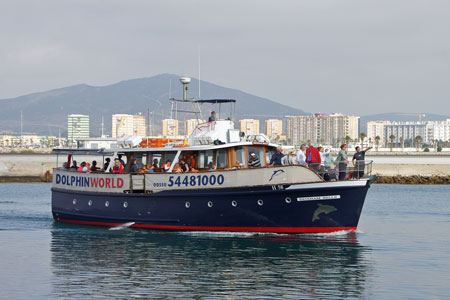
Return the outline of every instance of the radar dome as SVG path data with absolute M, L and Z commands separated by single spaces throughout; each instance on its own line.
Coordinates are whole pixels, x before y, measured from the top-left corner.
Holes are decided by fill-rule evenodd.
M 182 84 L 189 84 L 191 82 L 191 78 L 187 77 L 181 77 L 180 80 Z

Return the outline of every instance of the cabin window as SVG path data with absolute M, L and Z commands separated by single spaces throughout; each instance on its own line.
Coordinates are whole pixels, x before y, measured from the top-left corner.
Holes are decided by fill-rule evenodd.
M 162 165 L 161 161 L 162 157 L 161 153 L 152 153 L 150 152 L 147 157 L 146 165 L 147 164 L 149 166 L 153 165 L 155 161 L 159 169 Z
M 135 152 L 137 153 L 132 153 L 130 160 L 131 161 L 132 159 L 136 159 L 137 160 L 137 164 L 138 168 L 142 168 L 144 163 L 145 163 L 144 159 L 143 154 L 142 152 Z M 127 155 L 127 159 L 128 161 L 128 157 Z
M 205 151 L 200 151 L 198 157 L 198 168 L 211 168 L 213 163 L 213 152 L 212 150 L 209 150 Z
M 165 163 L 169 160 L 171 160 L 173 162 L 177 152 L 164 152 L 164 163 Z
M 219 168 L 225 168 L 227 167 L 226 154 L 226 150 L 217 150 L 216 155 L 216 167 Z
M 266 154 L 266 161 L 268 165 L 271 159 L 272 155 L 274 152 L 270 151 L 266 151 L 265 156 Z
M 249 156 L 252 154 L 250 153 L 255 153 L 256 157 L 260 160 L 261 166 L 263 166 L 265 165 L 264 158 L 264 150 L 261 148 L 248 148 L 248 154 Z M 250 157 L 248 157 L 249 160 L 250 158 Z
M 236 148 L 236 162 L 237 160 L 240 164 L 241 162 L 242 167 L 247 167 L 247 162 L 245 150 L 241 147 L 237 147 L 239 148 Z

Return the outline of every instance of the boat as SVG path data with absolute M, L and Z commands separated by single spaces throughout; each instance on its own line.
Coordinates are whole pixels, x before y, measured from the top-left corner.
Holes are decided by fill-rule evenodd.
M 286 233 L 326 233 L 340 231 L 356 231 L 367 192 L 375 177 L 369 174 L 359 179 L 340 181 L 325 181 L 323 176 L 312 168 L 299 165 L 269 166 L 271 155 L 279 146 L 262 134 L 245 135 L 235 128 L 232 118 L 218 119 L 198 124 L 188 139 L 151 139 L 139 137 L 130 137 L 119 140 L 117 147 L 110 149 L 53 149 L 57 156 L 66 155 L 69 163 L 76 155 L 89 155 L 115 158 L 121 155 L 126 158 L 125 173 L 114 173 L 103 171 L 82 173 L 58 168 L 53 169 L 52 190 L 52 213 L 55 221 L 60 222 L 91 225 L 120 226 L 158 230 L 187 231 L 212 231 Z M 215 104 L 236 104 L 234 99 L 189 100 L 184 93 L 183 102 L 191 102 L 197 106 L 204 103 Z M 154 164 L 155 169 L 137 173 L 127 172 L 133 159 L 140 168 Z M 261 167 L 249 167 L 249 157 L 253 153 L 260 159 Z M 187 172 L 180 172 L 180 167 L 187 165 Z M 162 164 L 171 161 L 170 167 Z

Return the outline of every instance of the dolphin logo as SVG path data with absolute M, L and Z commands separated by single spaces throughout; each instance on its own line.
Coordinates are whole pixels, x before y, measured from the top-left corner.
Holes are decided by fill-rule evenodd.
M 317 203 L 318 207 L 313 214 L 312 222 L 316 222 L 315 221 L 320 219 L 319 215 L 323 213 L 328 214 L 332 212 L 337 211 L 336 207 L 329 205 L 318 204 Z
M 284 170 L 278 170 L 274 171 L 269 181 L 271 181 L 273 178 L 275 176 L 285 172 Z

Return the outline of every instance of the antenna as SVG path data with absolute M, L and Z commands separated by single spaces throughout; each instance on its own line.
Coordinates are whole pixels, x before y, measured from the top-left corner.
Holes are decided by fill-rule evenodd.
M 170 118 L 173 119 L 173 110 L 174 104 L 172 101 L 171 106 Z M 169 101 L 171 98 L 171 78 L 169 81 Z
M 20 111 L 21 122 L 21 126 L 20 139 L 20 144 L 22 149 L 23 145 L 23 110 Z
M 198 47 L 198 99 L 201 99 L 201 59 L 200 44 Z
M 101 131 L 101 136 L 103 139 L 104 135 L 104 117 L 102 116 Z

